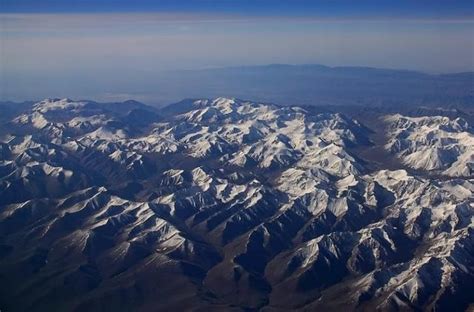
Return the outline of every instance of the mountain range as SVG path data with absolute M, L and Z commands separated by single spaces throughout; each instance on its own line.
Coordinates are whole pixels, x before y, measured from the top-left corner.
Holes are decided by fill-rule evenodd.
M 115 103 L 50 99 L 18 106 L 3 104 L 0 136 L 0 308 L 10 311 L 344 311 L 463 311 L 473 307 L 474 267 L 474 146 L 473 113 L 464 104 L 454 109 L 442 109 L 435 106 L 390 107 L 316 106 L 287 106 L 220 97 L 211 99 L 187 99 L 160 109 L 134 101 Z M 359 70 L 342 67 L 345 75 Z M 418 74 L 400 72 L 398 78 Z M 387 72 L 377 71 L 383 81 Z M 279 66 L 268 68 L 279 72 Z
M 0 91 L 0 99 L 39 99 L 53 95 L 57 97 L 92 98 L 101 101 L 121 101 L 132 98 L 154 105 L 162 106 L 179 101 L 184 98 L 213 98 L 230 95 L 239 98 L 285 105 L 350 106 L 417 107 L 421 106 L 438 107 L 449 107 L 455 104 L 465 109 L 471 107 L 474 99 L 473 87 L 474 83 L 474 72 L 467 72 L 443 74 L 394 69 L 348 66 L 333 67 L 315 64 L 292 65 L 284 64 L 212 68 L 159 72 L 144 70 L 129 71 L 125 74 L 119 71 L 114 75 L 98 72 L 93 75 L 85 73 L 63 78 L 59 75 L 44 80 L 40 73 L 30 77 L 22 76 L 8 82 L 9 86 Z M 92 80 L 99 82 L 94 84 L 88 82 Z

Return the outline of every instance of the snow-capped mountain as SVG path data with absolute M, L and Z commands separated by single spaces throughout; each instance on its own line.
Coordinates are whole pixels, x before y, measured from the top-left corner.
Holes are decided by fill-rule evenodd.
M 474 176 L 474 132 L 467 122 L 461 118 L 451 119 L 447 117 L 438 116 L 420 117 L 409 117 L 398 115 L 386 116 L 385 121 L 389 123 L 389 128 L 388 132 L 389 140 L 386 147 L 391 152 L 396 154 L 401 159 L 403 163 L 412 168 L 430 171 L 438 171 L 445 175 L 454 176 L 465 176 L 470 177 Z
M 474 182 L 472 178 L 473 130 L 464 120 L 439 117 L 384 116 L 387 156 L 401 159 L 400 168 L 373 168 L 360 150 L 373 148 L 373 130 L 353 119 L 338 113 L 318 113 L 298 107 L 286 107 L 218 97 L 212 100 L 189 100 L 158 110 L 133 101 L 114 104 L 52 99 L 39 102 L 12 119 L 0 137 L 0 277 L 0 309 L 24 311 L 115 311 L 119 310 L 152 311 L 192 310 L 198 311 L 379 310 L 464 310 L 474 301 L 470 288 L 474 286 Z

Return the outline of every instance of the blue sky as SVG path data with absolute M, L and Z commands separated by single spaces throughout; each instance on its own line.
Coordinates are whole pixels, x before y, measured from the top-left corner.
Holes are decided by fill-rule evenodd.
M 107 94 L 130 91 L 110 88 L 117 76 L 133 77 L 137 79 L 168 70 L 277 63 L 299 64 L 316 63 L 335 66 L 348 65 L 411 69 L 430 72 L 474 71 L 474 1 L 438 0 L 360 1 L 334 0 L 319 1 L 297 0 L 249 0 L 243 1 L 219 0 L 190 0 L 186 1 L 156 0 L 0 0 L 0 99 L 25 99 L 56 95 L 62 92 L 76 92 L 78 96 L 101 99 Z M 139 90 L 145 94 L 151 90 Z
M 473 1 L 463 0 L 361 0 L 357 1 L 349 0 L 132 0 L 8 0 L 2 0 L 1 11 L 6 12 L 57 12 L 61 13 L 120 12 L 195 12 L 225 13 L 255 15 L 291 15 L 346 16 L 398 16 L 441 17 L 472 16 L 474 7 Z

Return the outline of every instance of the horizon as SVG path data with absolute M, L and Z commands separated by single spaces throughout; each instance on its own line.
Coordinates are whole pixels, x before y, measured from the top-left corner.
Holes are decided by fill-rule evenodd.
M 273 63 L 271 64 L 261 64 L 241 65 L 214 67 L 210 67 L 194 69 L 165 70 L 157 74 L 176 73 L 180 73 L 206 71 L 240 69 L 257 69 L 275 67 L 323 67 L 329 69 L 353 69 L 374 70 L 378 70 L 398 72 L 417 74 L 421 74 L 434 77 L 448 75 L 453 75 L 474 74 L 474 71 L 455 72 L 433 73 L 409 69 L 399 68 L 389 68 L 365 66 L 353 66 L 349 65 L 337 66 L 331 66 L 323 64 L 312 63 L 304 64 Z M 111 99 L 98 98 L 93 96 L 89 98 L 87 97 L 72 97 L 66 96 L 62 97 L 49 96 L 45 97 L 41 97 L 24 99 L 6 99 L 0 98 L 0 103 L 4 103 L 8 102 L 21 104 L 27 102 L 38 102 L 49 99 L 59 100 L 66 99 L 77 101 L 90 101 L 108 103 L 134 101 L 151 106 L 160 106 L 162 107 L 173 104 L 179 99 L 172 101 L 160 103 L 154 103 L 153 100 L 138 100 L 133 97 L 118 98 L 117 100 Z M 183 97 L 182 100 L 195 99 L 199 99 L 199 97 Z M 228 96 L 222 95 L 221 97 L 225 97 L 242 99 L 242 98 L 229 95 Z M 201 98 L 206 98 L 205 96 Z
M 37 89 L 42 91 L 42 95 L 4 97 L 0 96 L 0 103 L 13 103 L 36 102 L 46 99 L 72 99 L 82 101 L 90 101 L 106 103 L 116 103 L 130 101 L 136 101 L 148 105 L 162 107 L 187 99 L 214 98 L 218 97 L 243 98 L 242 93 L 245 87 L 240 88 L 235 85 L 224 84 L 222 90 L 230 89 L 234 91 L 222 93 L 219 88 L 213 95 L 208 93 L 213 84 L 220 76 L 212 74 L 225 73 L 227 75 L 235 70 L 256 70 L 263 74 L 268 70 L 289 70 L 289 74 L 302 69 L 311 69 L 309 75 L 321 75 L 320 69 L 327 70 L 334 74 L 341 70 L 359 70 L 359 83 L 367 86 L 371 79 L 376 79 L 375 74 L 380 71 L 392 74 L 405 74 L 416 75 L 423 78 L 442 78 L 447 76 L 461 77 L 467 74 L 474 74 L 474 71 L 436 72 L 432 72 L 403 68 L 394 68 L 357 65 L 329 65 L 317 63 L 291 64 L 287 63 L 271 63 L 267 64 L 247 64 L 227 66 L 219 66 L 190 69 L 171 69 L 145 73 L 143 80 L 156 79 L 158 88 L 153 91 L 113 92 L 98 93 L 101 89 L 97 89 L 86 96 L 81 92 L 76 92 L 77 86 L 72 85 L 53 93 L 47 88 L 51 85 L 46 81 L 36 84 Z M 247 100 L 259 100 L 263 102 L 285 105 L 285 101 L 279 98 L 251 97 Z M 117 90 L 128 87 L 135 90 L 140 88 L 140 81 L 133 83 L 121 81 L 117 85 Z M 295 105 L 327 105 L 327 103 L 320 103 L 303 100 L 303 102 L 296 102 Z M 458 90 L 467 95 L 465 87 L 466 79 L 460 79 L 459 83 L 462 88 Z M 144 89 L 155 88 L 149 83 L 144 83 Z M 369 74 L 369 81 L 365 81 L 364 75 L 360 76 L 361 73 Z M 180 86 L 186 86 L 185 90 L 175 93 Z M 166 80 L 171 82 L 166 86 L 160 85 Z M 204 79 L 198 78 L 201 73 L 206 74 Z M 336 96 L 334 105 L 338 104 L 339 97 Z M 468 76 L 468 83 L 472 81 L 472 77 Z M 366 96 L 378 96 L 370 93 Z M 267 79 L 272 79 L 270 74 Z M 421 98 L 413 98 L 417 101 Z M 109 84 L 108 88 L 114 85 Z
M 418 2 L 405 0 L 396 2 L 363 0 L 356 7 L 348 0 L 325 1 L 289 0 L 233 1 L 198 0 L 179 1 L 159 1 L 141 0 L 132 2 L 121 0 L 115 2 L 83 0 L 79 1 L 49 0 L 39 2 L 30 0 L 4 0 L 0 6 L 0 79 L 0 100 L 23 100 L 60 95 L 68 90 L 86 98 L 105 99 L 111 94 L 136 94 L 141 99 L 148 98 L 157 89 L 148 82 L 168 72 L 247 66 L 264 66 L 268 64 L 288 64 L 297 65 L 320 64 L 333 67 L 367 67 L 435 73 L 458 73 L 474 71 L 474 2 L 465 0 Z M 127 76 L 131 83 L 126 85 Z

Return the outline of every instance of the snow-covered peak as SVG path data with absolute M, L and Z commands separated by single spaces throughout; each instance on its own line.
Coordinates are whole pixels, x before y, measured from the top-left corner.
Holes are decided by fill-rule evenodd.
M 431 171 L 437 171 L 450 176 L 474 176 L 474 133 L 472 129 L 465 120 L 460 118 L 452 119 L 440 116 L 410 117 L 399 115 L 386 116 L 385 120 L 388 124 L 388 131 L 387 135 L 389 139 L 386 145 L 386 149 L 395 154 L 400 158 L 403 163 L 415 169 L 419 169 Z
M 35 104 L 34 103 L 33 109 L 38 112 L 42 113 L 46 113 L 50 111 L 61 110 L 73 110 L 82 108 L 88 103 L 86 102 L 77 102 L 70 100 L 72 99 L 65 98 L 63 99 L 46 99 Z

